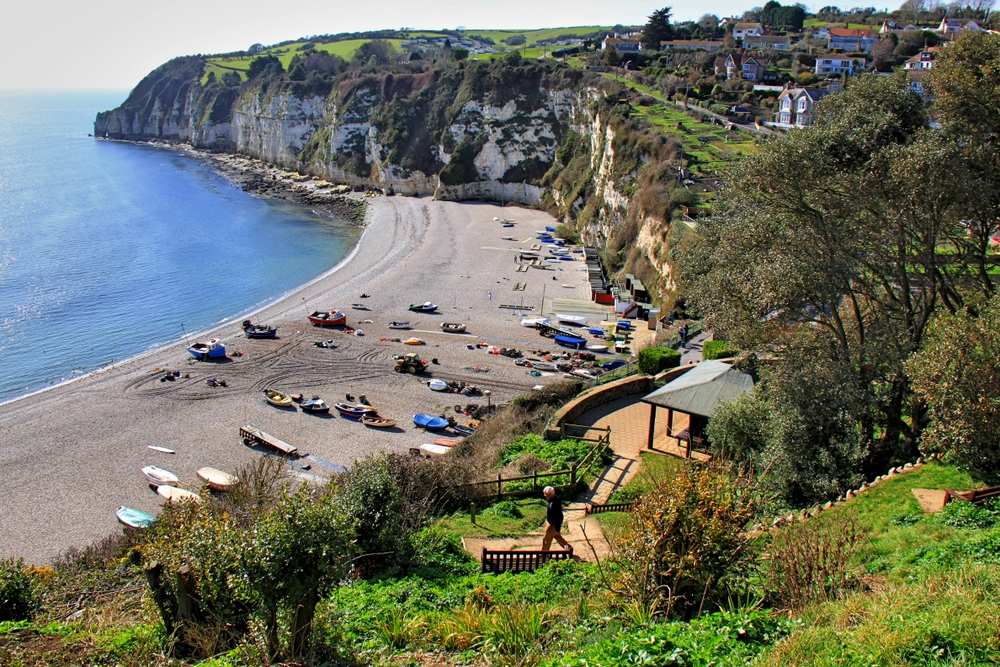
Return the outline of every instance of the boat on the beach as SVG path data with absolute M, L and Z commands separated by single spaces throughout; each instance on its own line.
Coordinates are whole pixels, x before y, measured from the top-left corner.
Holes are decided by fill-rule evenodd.
M 329 311 L 314 311 L 308 316 L 309 321 L 315 325 L 322 326 L 342 326 L 346 324 L 346 315 L 338 310 L 333 310 Z
M 446 454 L 451 451 L 450 447 L 429 443 L 424 443 L 419 446 L 419 449 L 424 451 L 431 455 L 441 455 Z
M 424 312 L 429 313 L 435 311 L 439 307 L 435 304 L 430 302 L 425 302 L 421 304 L 410 304 L 407 309 L 414 312 Z
M 531 367 L 539 371 L 553 372 L 557 372 L 558 370 L 557 366 L 553 363 L 547 362 L 532 362 Z
M 446 391 L 449 387 L 448 383 L 442 380 L 438 379 L 433 379 L 428 382 L 428 387 L 433 391 Z
M 315 413 L 325 413 L 329 412 L 330 408 L 329 406 L 324 400 L 317 396 L 313 396 L 312 398 L 302 403 L 301 408 L 305 411 Z
M 392 329 L 408 329 L 411 327 L 411 323 L 408 321 L 390 321 L 387 326 Z
M 156 517 L 149 514 L 133 508 L 121 505 L 115 513 L 118 521 L 128 527 L 137 529 L 147 527 L 153 524 L 157 521 Z
M 351 305 L 352 309 L 359 310 L 369 310 L 368 306 L 362 303 L 354 303 L 352 304 Z
M 248 319 L 242 322 L 244 332 L 247 338 L 256 339 L 275 338 L 277 329 L 267 324 L 254 324 Z
M 556 230 L 556 228 L 551 226 L 546 226 L 545 229 L 546 231 L 551 232 L 555 232 Z
M 230 474 L 211 467 L 203 467 L 196 471 L 197 476 L 201 479 L 206 482 L 210 489 L 221 492 L 229 491 L 238 480 L 238 478 Z
M 444 332 L 451 333 L 461 333 L 466 331 L 466 325 L 462 323 L 441 323 L 440 326 Z
M 586 326 L 587 322 L 587 317 L 585 316 L 562 314 L 556 313 L 555 318 L 560 322 L 573 324 L 581 326 Z
M 277 407 L 294 407 L 292 397 L 277 390 L 268 388 L 260 390 L 265 399 L 268 403 Z
M 368 427 L 379 428 L 391 428 L 396 426 L 397 420 L 389 418 L 380 417 L 372 415 L 361 416 L 361 423 Z
M 419 338 L 413 337 L 403 341 L 403 344 L 410 345 L 424 345 L 426 342 Z
M 566 347 L 571 347 L 575 349 L 580 349 L 586 346 L 587 342 L 585 339 L 573 336 L 560 335 L 555 335 L 554 339 L 557 344 Z
M 172 486 L 178 484 L 179 478 L 173 473 L 155 466 L 150 465 L 142 468 L 141 470 L 151 485 L 156 486 Z
M 335 403 L 334 407 L 341 416 L 351 419 L 359 420 L 366 416 L 375 416 L 377 411 L 374 407 L 363 405 L 353 405 L 343 402 Z
M 586 345 L 586 349 L 593 352 L 602 352 L 606 353 L 609 351 L 607 345 L 596 344 Z
M 176 452 L 172 449 L 159 446 L 151 445 L 146 445 L 149 449 L 163 453 L 169 454 L 173 454 Z
M 446 418 L 428 414 L 420 413 L 413 416 L 413 421 L 416 426 L 427 430 L 440 430 L 445 428 L 450 424 Z
M 189 353 L 199 360 L 222 358 L 226 356 L 226 349 L 222 342 L 213 338 L 206 342 L 197 342 L 188 348 Z
M 550 325 L 552 321 L 548 318 L 540 317 L 534 318 L 522 318 L 520 325 L 526 327 L 531 328 L 535 328 L 541 325 Z
M 201 497 L 197 494 L 191 491 L 177 487 L 167 486 L 159 486 L 157 489 L 157 494 L 164 498 L 172 504 L 177 504 L 181 502 L 188 502 L 201 503 Z

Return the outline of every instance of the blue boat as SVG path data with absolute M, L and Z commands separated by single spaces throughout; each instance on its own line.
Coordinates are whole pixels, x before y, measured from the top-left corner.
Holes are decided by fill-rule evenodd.
M 603 329 L 599 328 L 588 328 L 588 332 L 596 336 L 603 336 L 605 332 L 604 331 Z
M 546 226 L 545 229 L 549 232 L 555 232 L 556 230 L 556 228 L 551 226 Z
M 124 506 L 120 506 L 116 512 L 116 516 L 120 522 L 126 526 L 133 528 L 144 528 L 153 524 L 157 521 L 156 517 L 136 509 Z
M 414 424 L 419 428 L 430 430 L 440 430 L 446 428 L 449 424 L 448 420 L 443 417 L 421 413 L 414 415 L 413 420 Z
M 226 355 L 226 349 L 222 342 L 214 338 L 207 342 L 197 342 L 188 348 L 189 353 L 193 355 L 196 359 L 201 360 L 224 358 Z
M 585 339 L 573 336 L 561 335 L 555 335 L 555 342 L 560 345 L 567 347 L 571 347 L 576 349 L 580 349 L 586 346 L 587 342 Z
M 576 261 L 571 257 L 561 256 L 558 258 L 562 261 Z

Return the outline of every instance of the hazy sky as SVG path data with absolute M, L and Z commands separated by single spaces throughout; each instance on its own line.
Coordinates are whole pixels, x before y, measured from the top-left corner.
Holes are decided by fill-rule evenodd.
M 313 0 L 248 0 L 223 2 L 183 0 L 101 3 L 76 0 L 11 0 L 3 10 L 0 29 L 0 89 L 79 88 L 130 89 L 149 71 L 172 57 L 198 53 L 214 53 L 241 50 L 257 42 L 268 44 L 309 35 L 404 27 L 429 29 L 454 28 L 534 28 L 591 25 L 642 24 L 653 10 L 665 6 L 654 0 L 335 0 L 324 2 Z M 764 3 L 750 0 L 714 0 L 710 2 L 673 2 L 676 19 L 696 18 L 707 12 L 725 16 Z

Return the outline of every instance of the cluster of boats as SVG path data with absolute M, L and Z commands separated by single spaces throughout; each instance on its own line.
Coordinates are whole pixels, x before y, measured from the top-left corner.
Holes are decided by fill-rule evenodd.
M 157 494 L 172 504 L 183 502 L 201 503 L 202 498 L 199 494 L 182 487 L 177 475 L 167 470 L 149 464 L 140 470 L 150 485 L 155 487 Z M 230 474 L 211 467 L 203 467 L 195 472 L 209 489 L 218 492 L 227 492 L 238 482 L 238 478 Z M 156 517 L 140 510 L 121 505 L 116 511 L 116 516 L 120 523 L 131 528 L 144 528 L 156 523 Z M 149 448 L 172 453 L 172 451 L 158 446 Z
M 331 407 L 322 398 L 315 396 L 307 400 L 300 394 L 288 394 L 272 388 L 265 388 L 261 392 L 267 403 L 277 407 L 294 409 L 297 404 L 303 411 L 315 413 L 329 413 Z M 361 421 L 364 425 L 376 428 L 390 428 L 396 425 L 396 420 L 380 417 L 376 408 L 363 402 L 356 404 L 338 402 L 332 406 L 341 416 L 350 419 Z

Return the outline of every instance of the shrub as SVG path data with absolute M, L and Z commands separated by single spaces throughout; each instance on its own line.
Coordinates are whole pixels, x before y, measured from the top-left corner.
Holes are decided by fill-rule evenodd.
M 652 347 L 640 351 L 638 358 L 638 365 L 641 372 L 648 375 L 654 375 L 665 370 L 680 366 L 681 355 L 678 351 L 670 348 L 662 347 Z
M 0 560 L 0 622 L 29 620 L 33 615 L 37 607 L 37 602 L 34 591 L 34 582 L 25 567 L 22 559 Z
M 729 109 L 726 105 L 720 104 L 714 104 L 710 106 L 710 110 L 719 115 L 724 115 L 728 114 Z
M 731 358 L 739 353 L 739 349 L 730 342 L 722 340 L 705 341 L 703 348 L 703 358 L 706 360 L 711 360 Z
M 427 527 L 410 537 L 410 544 L 413 552 L 410 571 L 419 576 L 427 578 L 438 578 L 456 575 L 466 575 L 474 573 L 477 568 L 475 559 L 462 548 L 459 538 L 455 535 L 434 527 Z

